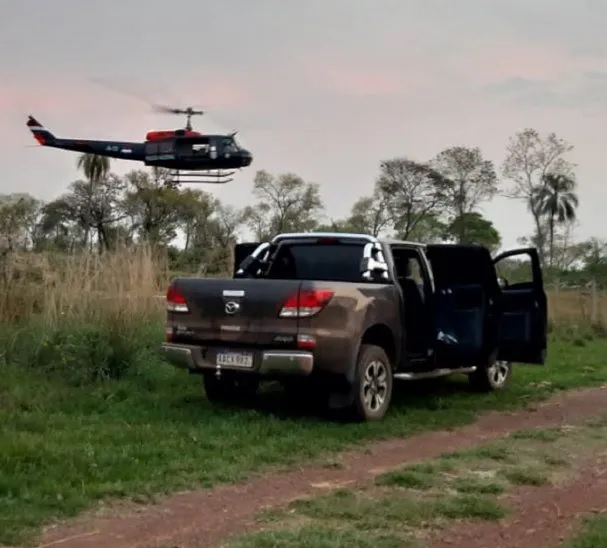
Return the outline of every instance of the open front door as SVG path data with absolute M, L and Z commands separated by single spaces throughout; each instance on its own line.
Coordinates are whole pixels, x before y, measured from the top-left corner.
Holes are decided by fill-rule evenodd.
M 543 279 L 538 252 L 535 248 L 524 248 L 506 252 L 494 258 L 494 264 L 498 273 L 505 272 L 505 283 L 501 289 L 498 344 L 498 360 L 543 365 L 547 355 L 547 300 L 543 285 Z M 530 261 L 513 263 L 509 268 L 502 261 L 526 254 Z M 525 281 L 508 280 L 509 275 L 517 279 L 524 278 Z
M 234 246 L 234 256 L 233 271 L 232 276 L 234 277 L 239 267 L 243 260 L 255 250 L 261 243 L 239 243 Z

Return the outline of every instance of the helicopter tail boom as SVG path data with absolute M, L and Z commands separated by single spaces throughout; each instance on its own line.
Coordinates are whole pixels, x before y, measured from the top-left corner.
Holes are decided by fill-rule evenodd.
M 137 161 L 143 161 L 144 157 L 144 146 L 142 143 L 118 141 L 92 140 L 88 140 L 64 138 L 59 138 L 54 135 L 32 116 L 30 115 L 27 122 L 27 126 L 40 146 L 52 147 L 70 151 L 88 154 L 93 154 L 120 159 L 125 159 Z
M 56 137 L 37 120 L 31 115 L 28 118 L 27 125 L 37 142 L 42 146 L 46 145 L 47 146 L 52 145 L 56 141 Z

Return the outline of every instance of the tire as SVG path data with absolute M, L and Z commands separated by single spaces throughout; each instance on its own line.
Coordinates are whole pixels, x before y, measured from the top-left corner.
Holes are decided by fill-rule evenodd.
M 512 374 L 512 365 L 510 362 L 497 360 L 491 366 L 484 368 L 479 368 L 468 376 L 471 387 L 476 391 L 483 392 L 490 392 L 499 391 L 505 389 L 508 384 Z
M 352 386 L 354 399 L 352 406 L 353 419 L 360 421 L 377 421 L 382 420 L 389 408 L 391 401 L 393 389 L 393 377 L 391 363 L 385 351 L 379 346 L 364 344 L 360 348 L 356 365 L 355 379 Z
M 248 375 L 232 375 L 223 373 L 218 380 L 214 372 L 203 373 L 203 383 L 207 399 L 212 403 L 247 403 L 254 399 L 258 389 L 259 383 L 259 378 Z

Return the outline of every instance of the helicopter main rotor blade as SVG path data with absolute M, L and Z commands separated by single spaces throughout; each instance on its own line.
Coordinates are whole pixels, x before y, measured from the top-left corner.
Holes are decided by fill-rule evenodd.
M 155 112 L 164 113 L 177 114 L 181 114 L 185 113 L 180 109 L 166 106 L 162 105 L 154 104 L 153 103 L 152 108 Z
M 143 93 L 135 93 L 121 88 L 122 87 L 100 78 L 88 78 L 89 81 L 121 95 L 130 97 L 146 104 L 151 108 L 152 112 L 169 114 L 186 115 L 190 114 L 199 116 L 204 115 L 204 119 L 209 121 L 219 129 L 226 130 L 237 127 L 247 132 L 254 131 L 267 131 L 271 129 L 263 122 L 255 120 L 248 121 L 240 118 L 233 119 L 229 116 L 224 115 L 223 110 L 220 115 L 213 111 L 208 113 L 200 104 L 192 104 L 186 108 L 179 108 L 168 106 L 166 103 L 162 104 L 152 100 Z M 171 98 L 170 103 L 179 104 L 179 102 L 173 103 L 173 98 Z

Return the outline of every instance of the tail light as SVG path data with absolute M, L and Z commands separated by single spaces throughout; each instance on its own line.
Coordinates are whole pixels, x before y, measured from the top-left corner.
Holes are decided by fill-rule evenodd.
M 167 311 L 171 312 L 184 313 L 189 313 L 189 308 L 186 301 L 185 297 L 180 290 L 173 285 L 168 288 L 166 297 L 167 305 Z
M 284 303 L 279 313 L 279 317 L 286 318 L 301 318 L 313 316 L 319 312 L 326 306 L 333 296 L 335 292 L 328 290 L 302 290 L 290 296 Z

